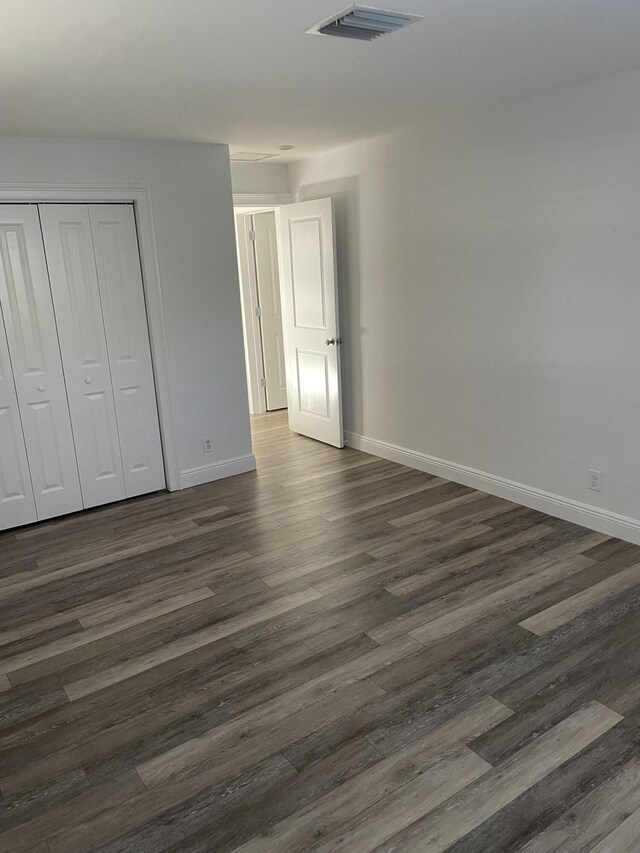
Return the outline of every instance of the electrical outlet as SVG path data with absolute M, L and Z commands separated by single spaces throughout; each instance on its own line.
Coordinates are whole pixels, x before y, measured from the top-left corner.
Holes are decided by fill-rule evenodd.
M 207 437 L 203 438 L 203 449 L 204 453 L 207 453 L 212 452 L 213 448 L 213 444 L 212 439 L 211 437 Z
M 603 476 L 601 471 L 591 469 L 589 472 L 589 482 L 588 489 L 596 491 L 600 491 L 601 487 L 602 477 Z

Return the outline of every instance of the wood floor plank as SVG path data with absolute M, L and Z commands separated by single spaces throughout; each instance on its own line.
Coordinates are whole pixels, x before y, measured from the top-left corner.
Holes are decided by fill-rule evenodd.
M 640 808 L 640 757 L 631 759 L 618 773 L 594 789 L 553 823 L 537 835 L 521 849 L 520 853 L 586 853 L 612 834 L 624 820 L 624 815 L 631 815 Z
M 279 601 L 264 606 L 249 613 L 234 617 L 220 624 L 180 639 L 166 645 L 162 649 L 99 673 L 65 685 L 65 691 L 71 701 L 115 683 L 122 681 L 159 664 L 183 655 L 205 645 L 209 645 L 246 627 L 267 619 L 320 597 L 322 594 L 312 588 L 283 598 Z
M 473 558 L 476 565 L 488 559 L 496 557 L 524 545 L 542 538 L 549 532 L 549 528 L 543 525 L 536 525 L 531 528 L 505 536 L 496 536 L 497 541 L 483 547 L 473 549 Z M 414 593 L 430 583 L 430 579 L 426 573 L 420 572 L 412 576 L 390 585 L 389 589 L 393 594 L 402 596 Z M 444 563 L 450 573 L 457 569 L 466 568 L 466 560 L 458 560 L 457 562 L 449 561 Z
M 93 820 L 84 822 L 58 834 L 54 842 L 49 838 L 51 850 L 84 851 L 92 844 L 104 844 L 121 834 L 152 820 L 184 800 L 219 784 L 226 778 L 232 778 L 254 764 L 275 753 L 292 737 L 301 736 L 326 720 L 339 716 L 369 701 L 380 690 L 371 682 L 358 682 L 281 721 L 268 732 L 269 737 L 255 737 L 228 747 L 225 751 L 192 764 L 188 773 L 172 775 L 171 784 L 152 788 L 130 798 L 111 813 L 99 813 Z
M 228 853 L 233 850 L 436 851 L 446 838 L 451 853 L 582 852 L 598 844 L 633 845 L 639 786 L 640 714 L 640 575 L 640 547 L 356 450 L 327 447 L 290 432 L 285 410 L 252 419 L 258 471 L 178 492 L 149 495 L 0 535 L 0 850 L 120 853 Z
M 428 773 L 423 774 L 392 793 L 381 802 L 372 806 L 347 825 L 333 838 L 320 845 L 318 850 L 348 853 L 369 853 L 404 828 L 430 812 L 472 782 L 486 773 L 492 767 L 469 750 L 463 749 L 438 764 Z
M 605 579 L 596 585 L 586 589 L 527 619 L 520 623 L 522 627 L 539 635 L 552 631 L 594 606 L 622 592 L 640 584 L 640 563 Z
M 388 853 L 402 849 L 422 849 L 434 853 L 441 853 L 519 795 L 618 723 L 623 718 L 594 701 L 562 722 L 511 758 L 490 772 L 474 786 L 468 788 L 425 819 L 417 822 L 378 848 L 381 853 Z
M 61 579 L 75 576 L 107 564 L 114 559 L 113 555 L 102 555 L 79 563 L 73 563 L 63 568 L 29 573 L 28 577 L 13 576 L 0 580 L 0 598 L 7 598 L 15 592 L 23 592 L 37 588 Z M 170 535 L 155 540 L 153 544 L 149 543 L 119 550 L 114 558 L 123 559 L 136 556 L 149 551 L 162 549 L 164 545 L 172 544 L 174 540 Z
M 422 482 L 417 485 L 393 491 L 385 487 L 379 497 L 366 499 L 349 508 L 336 510 L 337 511 L 324 514 L 328 521 L 340 521 L 348 516 L 358 515 L 362 516 L 368 510 L 386 507 L 390 504 L 397 505 L 399 501 L 408 497 L 412 498 L 423 493 L 439 489 L 446 489 L 448 493 L 467 491 L 464 487 L 458 487 L 443 480 L 422 478 Z
M 639 808 L 606 837 L 593 847 L 591 853 L 637 853 L 640 845 L 640 808 Z
M 33 736 L 29 743 L 0 753 L 0 787 L 5 793 L 18 794 L 55 777 L 56 772 L 82 766 L 92 782 L 103 782 L 134 769 L 141 762 L 167 752 L 187 740 L 199 737 L 215 727 L 225 724 L 283 692 L 360 656 L 370 646 L 356 640 L 319 656 L 302 646 L 280 649 L 272 659 L 256 654 L 250 661 L 222 660 L 208 668 L 195 662 L 198 671 L 182 673 L 174 689 L 162 684 L 112 712 L 103 711 L 104 723 L 100 725 L 101 705 L 97 706 L 95 714 L 78 715 L 76 725 L 68 725 L 56 734 Z
M 637 755 L 639 741 L 637 732 L 623 720 L 564 763 L 556 768 L 450 847 L 447 853 L 484 853 L 488 849 L 517 851 L 560 818 L 562 814 L 571 815 L 573 808 L 578 806 L 583 797 L 611 779 L 631 760 Z
M 21 635 L 19 631 L 12 629 L 14 630 L 5 631 L 0 634 L 0 647 L 14 642 L 21 639 Z
M 412 630 L 408 633 L 424 645 L 445 637 L 461 628 L 472 624 L 484 615 L 527 596 L 562 579 L 582 571 L 591 561 L 579 554 L 578 556 L 532 576 L 508 585 L 475 602 L 461 608 L 456 608 L 432 621 Z
M 451 498 L 436 505 L 417 510 L 389 521 L 392 526 L 399 528 L 410 527 L 417 524 L 442 515 L 447 512 L 459 513 L 458 517 L 465 517 L 469 520 L 469 516 L 475 517 L 485 506 L 484 502 L 488 497 L 471 492 L 460 496 Z M 495 504 L 491 503 L 492 509 Z
M 50 685 L 62 685 L 113 667 L 159 650 L 178 640 L 183 639 L 222 621 L 269 604 L 277 597 L 263 583 L 243 585 L 242 590 L 230 589 L 227 594 L 203 599 L 181 607 L 179 620 L 172 611 L 124 628 L 119 632 L 107 634 L 89 644 L 78 644 L 51 657 L 31 663 L 10 673 L 9 678 L 14 685 L 26 684 L 35 681 Z
M 449 584 L 450 591 L 438 584 L 444 579 L 457 577 L 459 573 L 448 566 L 425 570 L 424 575 L 428 583 L 422 584 L 427 599 L 424 605 L 415 592 L 409 594 L 416 606 L 396 618 L 371 629 L 368 633 L 377 642 L 385 642 L 394 637 L 422 629 L 426 639 L 426 626 L 433 624 L 434 635 L 440 628 L 451 634 L 451 625 L 462 627 L 482 617 L 483 613 L 489 612 L 554 583 L 560 579 L 580 571 L 593 562 L 579 555 L 571 560 L 560 563 L 553 559 L 535 558 L 530 561 L 521 561 L 521 565 L 510 574 L 506 584 L 500 574 L 489 573 L 488 577 L 474 580 L 475 572 L 469 577 L 461 573 L 459 583 Z
M 68 773 L 60 771 L 52 782 L 33 788 L 24 794 L 13 797 L 4 797 L 0 803 L 0 831 L 5 831 L 27 822 L 48 810 L 62 804 L 90 788 L 90 783 L 82 769 L 76 769 Z
M 193 764 L 201 762 L 202 758 L 216 753 L 222 744 L 231 743 L 244 736 L 245 726 L 270 726 L 284 719 L 294 711 L 298 712 L 336 691 L 368 677 L 414 651 L 416 647 L 415 641 L 406 637 L 367 653 L 362 656 L 281 695 L 263 705 L 249 716 L 238 717 L 225 726 L 218 727 L 205 737 L 190 741 L 171 751 L 139 766 L 138 773 L 148 787 L 152 787 L 168 779 L 189 771 Z M 380 687 L 378 692 L 384 693 Z
M 90 789 L 64 804 L 54 807 L 16 827 L 0 833 L 0 848 L 15 853 L 30 853 L 36 845 L 44 843 L 54 836 L 59 828 L 75 824 L 79 821 L 90 821 L 95 815 L 102 814 L 116 807 L 120 803 L 127 801 L 145 787 L 135 773 L 126 777 L 122 777 L 114 784 L 100 788 Z
M 136 611 L 142 607 L 148 607 L 177 596 L 175 576 L 170 575 L 122 591 L 94 599 L 62 612 L 68 617 L 78 619 L 84 628 L 93 628 L 123 617 L 131 611 Z M 180 584 L 180 595 L 204 586 L 211 588 L 208 582 L 211 576 L 211 567 L 207 566 L 200 569 L 192 569 Z M 42 625 L 38 622 L 20 628 L 21 635 L 25 636 L 42 630 Z
M 288 772 L 280 778 L 270 780 L 269 788 L 259 784 L 261 764 L 257 765 L 245 772 L 246 782 L 219 786 L 183 803 L 160 816 L 158 820 L 132 832 L 104 849 L 116 852 L 154 853 L 162 849 L 197 849 L 210 850 L 214 838 L 217 853 L 230 850 L 341 785 L 379 761 L 381 755 L 363 738 L 351 742 L 301 773 L 295 772 L 291 765 L 285 762 Z
M 61 687 L 49 687 L 37 686 L 24 689 L 12 689 L 4 691 L 0 697 L 0 735 L 8 730 L 12 730 L 43 714 L 49 713 L 62 706 L 67 705 L 69 701 L 67 695 Z
M 238 848 L 243 853 L 252 853 L 287 850 L 291 852 L 315 849 L 316 842 L 329 845 L 337 843 L 335 836 L 347 822 L 423 775 L 435 766 L 441 769 L 426 784 L 429 788 L 441 786 L 445 778 L 459 774 L 460 787 L 476 774 L 483 774 L 490 766 L 460 745 L 472 737 L 476 731 L 487 729 L 510 712 L 490 698 L 472 712 L 464 714 L 439 730 L 413 742 L 342 786 Z M 428 789 L 420 787 L 423 795 Z
M 463 749 L 438 763 L 429 770 L 406 780 L 398 786 L 393 780 L 367 778 L 367 792 L 340 789 L 338 799 L 329 796 L 305 814 L 298 814 L 273 828 L 268 837 L 262 836 L 235 849 L 238 853 L 278 853 L 284 849 L 291 852 L 316 850 L 329 851 L 352 851 L 356 853 L 365 853 L 374 849 L 378 842 L 421 815 L 427 813 L 472 781 L 485 773 L 491 767 L 468 750 Z M 352 829 L 351 823 L 357 824 L 357 829 Z M 366 803 L 373 801 L 372 805 L 367 808 Z M 344 824 L 344 833 L 339 831 Z
M 473 706 L 480 699 L 489 695 L 535 665 L 532 661 L 514 654 L 506 661 L 487 663 L 486 659 L 475 662 L 468 669 L 453 665 L 448 672 L 440 674 L 437 670 L 388 693 L 375 700 L 356 714 L 346 715 L 337 722 L 324 727 L 283 751 L 286 757 L 299 769 L 320 758 L 351 738 L 365 736 L 385 755 L 390 755 L 415 740 L 437 729 L 449 720 Z M 465 672 L 464 678 L 459 681 L 461 670 Z M 379 674 L 372 676 L 378 682 Z
M 377 561 L 368 554 L 364 553 L 341 559 L 331 560 L 325 565 L 322 560 L 301 560 L 299 564 L 290 565 L 285 569 L 264 574 L 264 581 L 267 585 L 276 587 L 293 580 L 304 578 L 306 583 L 313 586 L 316 579 L 321 583 L 325 580 L 334 577 L 350 577 L 353 569 L 357 569 L 374 565 Z
M 149 607 L 140 607 L 134 614 L 119 618 L 114 618 L 105 624 L 85 630 L 39 646 L 34 649 L 13 655 L 0 661 L 0 672 L 7 674 L 78 647 L 89 644 L 106 637 L 160 616 L 179 610 L 187 605 L 213 597 L 214 593 L 209 588 L 204 587 L 165 600 Z

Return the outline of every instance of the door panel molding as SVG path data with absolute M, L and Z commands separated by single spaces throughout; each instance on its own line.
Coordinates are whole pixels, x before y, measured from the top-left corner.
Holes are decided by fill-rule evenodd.
M 318 216 L 291 220 L 288 223 L 289 237 L 288 241 L 290 260 L 294 327 L 301 329 L 327 330 L 327 314 L 325 300 L 325 280 L 323 260 L 323 244 L 322 221 Z M 298 287 L 298 280 L 318 279 L 320 286 L 314 289 Z

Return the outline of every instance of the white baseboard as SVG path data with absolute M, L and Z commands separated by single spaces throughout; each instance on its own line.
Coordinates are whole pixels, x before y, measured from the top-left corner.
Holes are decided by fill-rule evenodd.
M 485 472 L 405 448 L 350 432 L 345 432 L 345 442 L 355 449 L 486 492 L 602 533 L 640 545 L 640 520 L 615 513 Z
M 211 464 L 185 470 L 180 473 L 180 487 L 184 489 L 255 470 L 256 466 L 256 460 L 253 454 L 243 456 Z

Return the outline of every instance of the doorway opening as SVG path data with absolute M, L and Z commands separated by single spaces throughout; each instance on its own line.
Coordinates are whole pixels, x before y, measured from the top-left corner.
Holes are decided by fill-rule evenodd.
M 262 208 L 235 208 L 235 213 L 249 404 L 252 416 L 286 411 L 289 428 L 294 432 L 340 448 L 344 445 L 343 434 L 340 359 L 340 344 L 333 207 L 330 197 Z
M 286 370 L 283 335 L 282 307 L 278 253 L 276 209 L 237 208 L 235 214 L 247 374 L 250 412 L 255 415 L 287 408 Z

